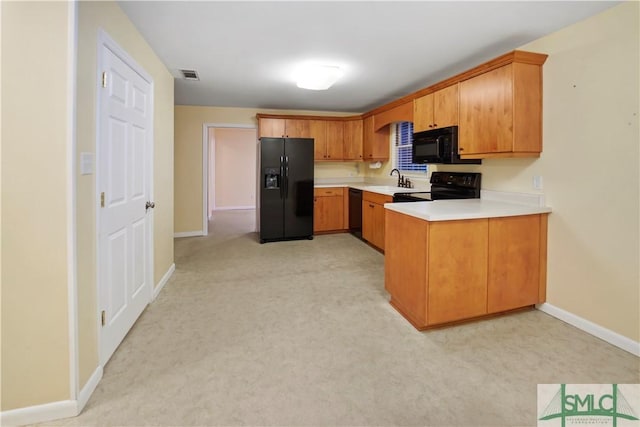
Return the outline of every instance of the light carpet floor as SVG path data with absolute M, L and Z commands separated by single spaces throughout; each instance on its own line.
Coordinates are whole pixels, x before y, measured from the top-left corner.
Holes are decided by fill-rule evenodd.
M 196 426 L 225 425 L 318 425 L 322 426 L 451 425 L 537 425 L 537 383 L 640 383 L 639 358 L 536 310 L 420 333 L 390 306 L 384 287 L 384 256 L 349 234 L 319 236 L 312 240 L 259 244 L 254 232 L 254 211 L 216 212 L 208 236 L 175 240 L 176 271 L 156 301 L 147 308 L 105 368 L 103 379 L 81 415 L 48 425 L 78 426 L 153 425 Z

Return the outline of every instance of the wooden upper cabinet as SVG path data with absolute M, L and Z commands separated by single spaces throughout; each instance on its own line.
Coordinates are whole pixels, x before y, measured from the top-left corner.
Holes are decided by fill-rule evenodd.
M 285 129 L 286 137 L 293 138 L 312 138 L 311 124 L 311 120 L 299 119 L 285 119 Z
M 456 84 L 418 98 L 414 100 L 414 132 L 422 131 L 458 125 L 458 116 L 459 112 L 458 105 L 458 84 Z
M 519 63 L 514 62 L 461 82 L 460 91 L 459 152 L 462 158 L 515 157 L 538 157 L 542 149 L 542 64 Z
M 259 118 L 259 137 L 285 137 L 285 119 L 273 118 Z
M 327 130 L 326 121 L 320 120 L 309 120 L 310 137 L 314 138 L 314 160 L 325 160 L 326 158 Z
M 307 138 L 311 138 L 311 129 L 310 120 L 300 119 L 270 118 L 259 118 L 259 133 L 260 137 L 274 137 Z
M 378 113 L 373 116 L 374 120 L 374 131 L 380 131 L 384 127 L 397 122 L 413 122 L 414 118 L 413 102 L 409 101 L 388 110 Z
M 380 131 L 375 131 L 374 116 L 369 116 L 363 120 L 363 135 L 364 139 L 363 144 L 363 157 L 365 161 L 384 160 L 388 160 L 389 156 L 390 137 L 389 126 L 385 126 Z
M 319 144 L 317 139 L 316 141 L 315 160 L 335 161 L 343 159 L 344 133 L 344 121 L 330 120 L 328 121 L 323 121 L 325 132 L 325 137 L 323 142 Z
M 344 122 L 344 136 L 343 159 L 346 160 L 352 160 L 361 161 L 363 158 L 363 120 L 350 120 Z

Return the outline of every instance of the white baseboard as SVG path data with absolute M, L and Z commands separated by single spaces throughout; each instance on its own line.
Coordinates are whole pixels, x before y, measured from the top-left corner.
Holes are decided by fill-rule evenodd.
M 89 399 L 95 390 L 103 376 L 103 370 L 102 366 L 98 366 L 87 382 L 82 388 L 79 393 L 77 403 L 77 415 L 83 410 Z
M 174 273 L 175 269 L 175 263 L 173 263 L 155 287 L 153 291 L 152 300 L 153 301 L 155 300 L 172 275 Z
M 5 426 L 19 426 L 39 423 L 77 416 L 84 408 L 102 378 L 103 372 L 102 366 L 98 366 L 80 392 L 77 400 L 67 400 L 38 405 L 0 412 L 0 425 Z
M 0 425 L 5 426 L 17 426 L 34 424 L 59 419 L 73 417 L 78 414 L 77 409 L 78 408 L 77 401 L 71 400 L 65 400 L 63 401 L 53 402 L 45 404 L 21 408 L 0 412 Z
M 547 303 L 544 303 L 536 306 L 536 308 L 554 317 L 580 329 L 613 345 L 622 349 L 636 356 L 640 357 L 640 343 L 619 334 L 576 315 Z
M 198 236 L 202 236 L 204 235 L 202 230 L 196 230 L 198 231 L 180 232 L 174 233 L 174 238 L 194 237 Z
M 235 210 L 252 210 L 256 209 L 256 208 L 255 204 L 251 206 L 233 206 L 221 207 L 217 207 L 213 210 L 216 211 Z

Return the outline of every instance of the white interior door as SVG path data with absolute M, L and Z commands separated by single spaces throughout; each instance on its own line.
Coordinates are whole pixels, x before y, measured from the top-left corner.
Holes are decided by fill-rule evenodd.
M 99 92 L 98 188 L 100 203 L 98 218 L 98 243 L 99 311 L 101 322 L 100 358 L 102 365 L 106 363 L 152 298 L 151 226 L 153 209 L 146 207 L 151 200 L 152 108 L 152 85 L 119 56 L 106 44 L 101 44 L 100 49 L 102 69 L 104 73 Z

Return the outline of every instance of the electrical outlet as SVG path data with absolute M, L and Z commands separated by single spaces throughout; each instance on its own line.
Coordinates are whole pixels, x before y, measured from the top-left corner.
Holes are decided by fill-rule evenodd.
M 543 177 L 541 176 L 535 175 L 537 176 L 533 176 L 533 188 L 536 190 L 542 190 L 543 188 Z

